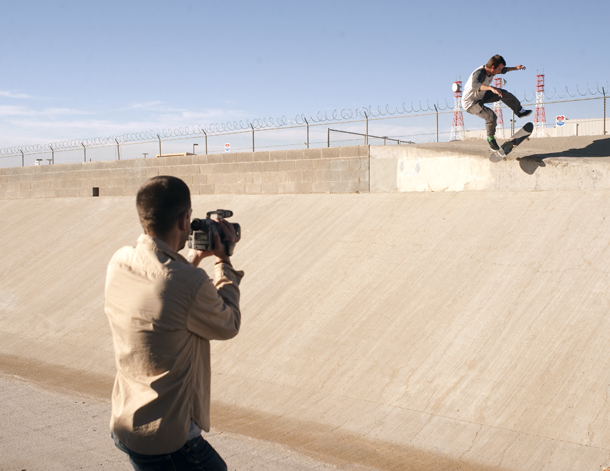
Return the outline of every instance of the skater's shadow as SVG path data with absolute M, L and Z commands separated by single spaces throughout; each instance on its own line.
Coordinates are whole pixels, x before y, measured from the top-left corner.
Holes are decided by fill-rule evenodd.
M 545 167 L 544 159 L 551 158 L 595 158 L 610 157 L 610 138 L 601 138 L 582 148 L 573 148 L 565 151 L 559 152 L 539 153 L 525 156 L 517 159 L 522 170 L 526 173 L 530 175 L 534 174 L 539 167 Z

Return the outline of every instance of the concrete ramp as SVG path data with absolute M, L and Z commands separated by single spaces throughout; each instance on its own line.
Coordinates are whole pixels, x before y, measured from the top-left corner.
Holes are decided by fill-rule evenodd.
M 194 215 L 222 207 L 232 209 L 244 232 L 233 263 L 243 270 L 243 330 L 233 341 L 213 343 L 213 427 L 279 443 L 332 463 L 396 470 L 598 470 L 610 465 L 610 315 L 610 191 L 533 192 L 390 193 L 334 195 L 217 195 L 193 197 Z M 0 278 L 0 370 L 57 387 L 108 397 L 114 372 L 111 336 L 102 307 L 106 263 L 117 248 L 134 243 L 140 231 L 133 197 L 0 200 L 0 238 L 3 268 Z

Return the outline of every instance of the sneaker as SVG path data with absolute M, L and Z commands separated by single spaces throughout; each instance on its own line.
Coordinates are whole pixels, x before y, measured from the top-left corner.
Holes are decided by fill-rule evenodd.
M 497 151 L 499 150 L 499 147 L 495 139 L 495 137 L 491 136 L 493 137 L 488 137 L 488 141 L 489 145 L 492 150 Z
M 528 116 L 532 113 L 532 110 L 526 110 L 522 108 L 521 109 L 517 114 L 516 112 L 517 117 L 522 118 Z

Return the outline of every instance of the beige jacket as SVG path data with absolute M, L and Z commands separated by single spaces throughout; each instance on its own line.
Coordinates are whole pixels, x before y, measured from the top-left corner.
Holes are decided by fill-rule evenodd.
M 161 454 L 174 452 L 186 443 L 191 418 L 202 430 L 209 431 L 210 385 L 210 340 L 221 340 L 233 338 L 239 332 L 241 317 L 239 306 L 239 284 L 244 272 L 235 271 L 229 264 L 222 263 L 215 265 L 215 283 L 210 279 L 204 270 L 195 267 L 163 242 L 143 234 L 139 237 L 136 247 L 125 247 L 117 251 L 108 265 L 105 293 L 105 311 L 108 317 L 113 337 L 117 372 L 112 398 L 111 430 L 126 447 L 140 454 Z

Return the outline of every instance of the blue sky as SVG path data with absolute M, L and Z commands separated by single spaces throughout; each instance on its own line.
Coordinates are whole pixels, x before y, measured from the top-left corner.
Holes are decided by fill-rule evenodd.
M 607 88 L 610 77 L 607 34 L 610 3 L 595 1 L 514 2 L 380 1 L 206 1 L 202 0 L 142 1 L 60 1 L 2 0 L 0 71 L 0 148 L 31 144 L 248 119 L 312 114 L 325 110 L 436 101 L 452 103 L 451 83 L 460 76 L 464 82 L 472 71 L 494 54 L 501 53 L 510 65 L 524 64 L 528 70 L 507 74 L 507 88 L 519 96 L 534 89 L 536 71 L 545 72 L 547 89 L 600 84 Z

